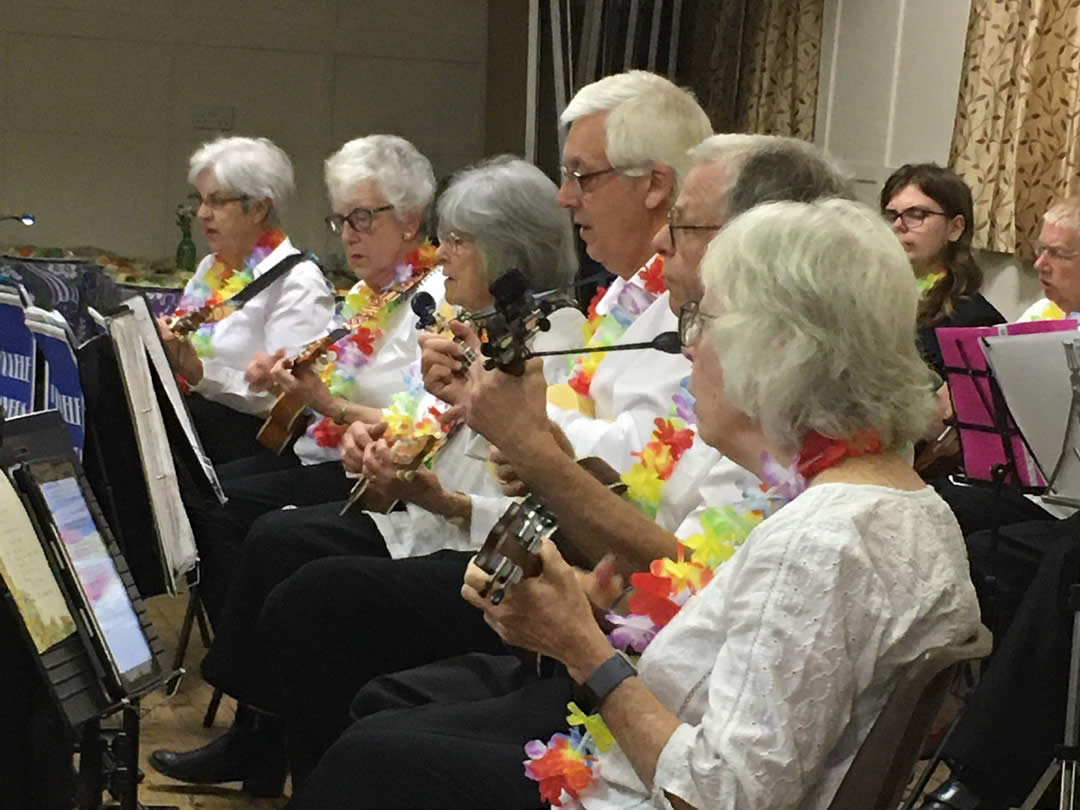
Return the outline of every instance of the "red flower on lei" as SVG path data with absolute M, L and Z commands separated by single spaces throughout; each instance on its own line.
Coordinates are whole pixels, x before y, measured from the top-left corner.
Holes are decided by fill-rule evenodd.
M 562 806 L 561 798 L 564 791 L 576 801 L 580 792 L 591 780 L 591 764 L 596 761 L 595 757 L 583 754 L 574 745 L 576 739 L 564 734 L 556 734 L 542 754 L 539 749 L 544 749 L 543 743 L 535 740 L 536 750 L 531 744 L 525 748 L 530 757 L 525 763 L 525 773 L 527 777 L 539 783 L 539 790 L 542 800 L 558 807 Z
M 639 276 L 644 282 L 644 286 L 647 291 L 656 294 L 663 294 L 667 290 L 663 274 L 663 267 L 664 263 L 662 255 L 658 255 L 644 268 L 639 272 Z

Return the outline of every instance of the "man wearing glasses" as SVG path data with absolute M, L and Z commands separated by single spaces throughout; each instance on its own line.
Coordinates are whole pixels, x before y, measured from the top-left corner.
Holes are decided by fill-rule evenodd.
M 1072 197 L 1054 205 L 1044 214 L 1040 234 L 1034 245 L 1036 259 L 1034 263 L 1045 297 L 1032 305 L 1020 317 L 1020 321 L 1076 317 L 1080 314 L 1080 197 Z

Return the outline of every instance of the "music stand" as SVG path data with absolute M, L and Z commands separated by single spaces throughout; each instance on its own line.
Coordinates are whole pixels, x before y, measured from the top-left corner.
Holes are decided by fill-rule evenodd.
M 41 601 L 28 601 L 24 589 L 33 582 L 23 564 L 7 569 L 3 601 L 11 608 L 36 660 L 37 668 L 69 728 L 79 739 L 79 810 L 98 810 L 102 805 L 102 793 L 107 787 L 123 810 L 138 810 L 138 750 L 140 698 L 162 684 L 160 660 L 164 652 L 134 582 L 74 454 L 67 428 L 57 412 L 51 411 L 4 421 L 0 410 L 0 470 L 8 497 L 8 516 L 17 511 L 23 518 L 22 555 L 33 551 L 31 538 L 39 541 L 35 594 L 40 594 L 43 580 L 59 590 L 60 602 L 53 596 L 48 614 L 33 610 Z M 123 640 L 144 645 L 145 663 L 136 667 L 123 663 L 130 650 L 123 647 L 118 623 L 108 623 L 79 580 L 90 565 L 112 565 L 114 589 L 101 574 L 89 574 L 104 592 L 113 594 L 105 611 L 122 602 L 129 604 L 130 621 Z M 100 559 L 86 556 L 83 535 L 67 536 L 75 520 L 86 520 L 102 550 Z M 83 511 L 55 505 L 61 487 L 78 495 Z M 71 470 L 72 476 L 45 481 L 40 471 L 51 464 L 53 470 Z M 118 714 L 123 718 L 120 729 L 102 729 L 102 721 Z M 57 625 L 52 617 L 65 615 L 68 620 Z M 42 634 L 42 627 L 61 629 Z M 40 575 L 51 570 L 51 579 Z

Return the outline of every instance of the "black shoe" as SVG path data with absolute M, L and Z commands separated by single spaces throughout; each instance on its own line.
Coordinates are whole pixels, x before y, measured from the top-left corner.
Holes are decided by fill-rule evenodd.
M 193 784 L 214 784 L 242 781 L 244 791 L 251 796 L 263 798 L 277 797 L 282 794 L 287 773 L 287 767 L 280 728 L 275 720 L 259 718 L 253 721 L 238 721 L 224 734 L 202 747 L 186 752 L 179 752 L 161 749 L 152 752 L 148 762 L 159 772 L 174 779 Z
M 986 806 L 981 801 L 979 797 L 957 779 L 950 779 L 934 791 L 928 794 L 917 810 L 986 810 Z

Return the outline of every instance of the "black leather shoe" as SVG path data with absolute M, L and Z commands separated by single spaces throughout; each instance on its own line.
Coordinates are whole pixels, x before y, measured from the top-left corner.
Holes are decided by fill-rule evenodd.
M 987 810 L 978 796 L 956 779 L 950 779 L 934 791 L 928 794 L 917 810 Z
M 241 781 L 245 792 L 254 797 L 279 797 L 282 793 L 287 773 L 283 742 L 277 723 L 271 720 L 257 721 L 250 723 L 236 723 L 224 734 L 202 747 L 186 752 L 179 752 L 162 749 L 152 752 L 148 762 L 159 772 L 174 779 L 193 784 L 215 784 Z

